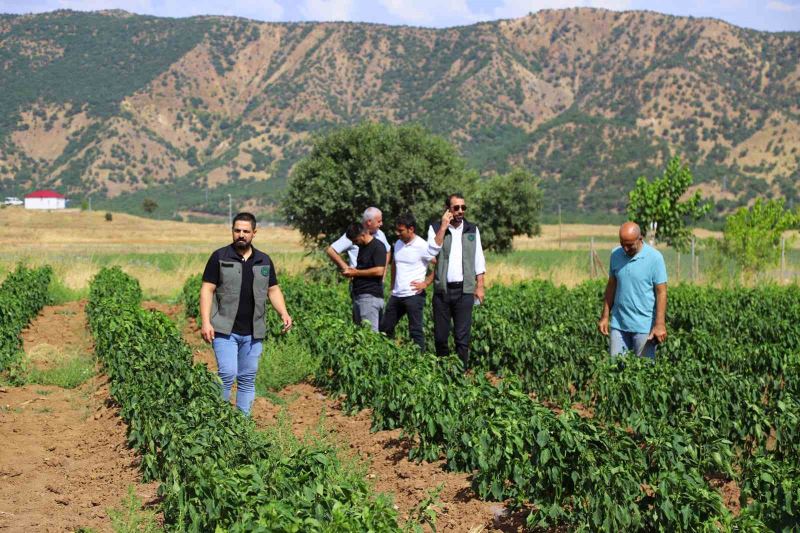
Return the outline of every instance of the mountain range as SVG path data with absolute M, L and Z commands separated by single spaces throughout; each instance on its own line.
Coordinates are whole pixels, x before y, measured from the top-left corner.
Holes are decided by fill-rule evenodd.
M 540 11 L 521 18 L 443 29 L 352 23 L 266 23 L 231 17 L 158 18 L 119 11 L 82 12 L 62 11 L 33 15 L 0 15 L 0 187 L 8 197 L 39 188 L 54 188 L 78 203 L 90 198 L 98 206 L 138 213 L 149 203 L 154 216 L 198 219 L 227 213 L 230 194 L 238 206 L 279 218 L 277 207 L 293 165 L 309 151 L 311 136 L 366 120 L 419 123 L 456 144 L 471 167 L 484 175 L 522 165 L 541 178 L 546 214 L 561 209 L 578 217 L 624 212 L 628 192 L 638 176 L 656 177 L 672 155 L 680 155 L 693 171 L 696 188 L 715 201 L 715 213 L 722 214 L 759 196 L 782 197 L 793 205 L 800 197 L 800 33 L 769 33 L 740 28 L 718 20 L 677 17 L 651 12 L 575 8 Z

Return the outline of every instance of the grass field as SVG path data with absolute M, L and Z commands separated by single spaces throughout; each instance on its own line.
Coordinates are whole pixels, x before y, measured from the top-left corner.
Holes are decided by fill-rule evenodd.
M 58 280 L 54 291 L 58 300 L 65 301 L 85 296 L 90 278 L 103 266 L 118 265 L 141 282 L 147 298 L 163 300 L 174 299 L 187 276 L 201 271 L 211 251 L 230 242 L 228 225 L 199 224 L 154 220 L 114 212 L 112 221 L 105 221 L 105 212 L 69 210 L 46 212 L 27 211 L 21 208 L 0 208 L 0 277 L 20 261 L 30 265 L 51 264 Z M 609 253 L 617 244 L 617 226 L 571 224 L 561 226 L 545 224 L 539 237 L 515 239 L 515 252 L 506 255 L 488 254 L 487 283 L 505 283 L 533 278 L 549 279 L 555 283 L 572 286 L 590 278 L 592 273 L 589 258 L 590 243 L 593 238 L 598 259 L 594 274 L 599 277 L 605 277 Z M 303 246 L 299 233 L 287 227 L 260 227 L 255 242 L 256 246 L 270 254 L 279 273 L 300 273 L 313 266 L 328 265 L 321 253 L 309 254 Z M 679 261 L 675 250 L 662 247 L 671 281 L 687 281 L 691 275 L 689 256 L 684 254 Z M 709 272 L 703 251 L 699 251 L 698 282 L 724 281 L 727 270 Z M 787 251 L 787 280 L 796 281 L 800 264 L 800 250 L 793 247 Z M 720 235 L 704 230 L 696 230 L 697 239 Z M 766 274 L 765 279 L 778 279 L 779 274 L 773 271 Z

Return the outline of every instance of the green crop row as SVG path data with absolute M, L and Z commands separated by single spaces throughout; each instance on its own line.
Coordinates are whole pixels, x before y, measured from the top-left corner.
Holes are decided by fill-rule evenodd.
M 8 370 L 19 357 L 21 352 L 21 345 L 20 332 L 43 307 L 49 303 L 49 287 L 52 275 L 52 271 L 49 266 L 33 269 L 29 269 L 20 265 L 8 276 L 0 287 L 0 372 Z
M 481 375 L 463 376 L 456 360 L 439 359 L 352 326 L 346 318 L 349 301 L 343 285 L 309 283 L 301 279 L 281 280 L 300 335 L 323 362 L 317 383 L 345 396 L 345 408 L 372 407 L 375 429 L 401 427 L 412 440 L 411 457 L 428 460 L 444 456 L 453 470 L 474 471 L 473 488 L 482 498 L 510 498 L 535 505 L 529 524 L 559 523 L 592 530 L 694 530 L 707 527 L 790 529 L 797 526 L 800 514 L 798 495 L 798 394 L 796 337 L 784 344 L 780 339 L 793 334 L 799 309 L 796 289 L 748 289 L 740 292 L 678 287 L 670 290 L 670 340 L 655 365 L 633 358 L 609 362 L 604 339 L 594 328 L 603 286 L 593 283 L 569 290 L 542 281 L 489 289 L 486 305 L 477 308 L 473 328 L 473 354 L 478 367 L 504 376 L 498 386 Z M 733 517 L 707 482 L 711 479 L 736 480 L 741 490 L 742 515 Z M 569 406 L 578 399 L 592 410 L 594 419 L 582 418 Z M 562 404 L 560 416 L 531 396 Z M 709 318 L 706 323 L 692 305 L 693 299 Z
M 140 309 L 141 291 L 137 281 L 116 268 L 102 270 L 92 281 L 87 311 L 98 355 L 111 379 L 111 394 L 121 407 L 121 415 L 128 424 L 128 443 L 141 454 L 144 479 L 159 480 L 165 519 L 169 530 L 188 531 L 398 531 L 396 514 L 387 498 L 373 494 L 362 478 L 341 475 L 336 452 L 325 444 L 304 445 L 292 450 L 282 449 L 255 428 L 253 423 L 221 399 L 218 379 L 201 364 L 192 365 L 192 354 L 176 328 L 162 313 Z

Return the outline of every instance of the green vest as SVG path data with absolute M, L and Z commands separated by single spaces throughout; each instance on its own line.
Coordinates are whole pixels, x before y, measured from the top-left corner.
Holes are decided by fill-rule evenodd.
M 464 226 L 461 238 L 462 250 L 463 285 L 462 293 L 467 294 L 474 294 L 476 283 L 475 261 L 477 248 L 477 242 L 476 238 L 477 226 L 464 220 Z M 437 257 L 434 282 L 434 291 L 441 293 L 447 292 L 447 276 L 452 239 L 452 234 L 449 228 L 445 234 L 442 248 Z M 438 232 L 441 224 L 440 222 L 433 225 L 434 232 Z
M 269 261 L 258 262 L 252 266 L 253 272 L 253 287 L 242 287 L 242 272 L 243 264 L 238 260 L 226 258 L 220 258 L 220 271 L 221 283 L 216 289 L 212 300 L 211 323 L 215 332 L 230 335 L 237 315 L 241 290 L 252 290 L 254 295 L 253 328 L 253 339 L 263 339 L 266 334 L 265 312 L 269 281 L 270 269 Z M 253 248 L 253 254 L 258 253 Z M 265 254 L 258 252 L 266 258 Z

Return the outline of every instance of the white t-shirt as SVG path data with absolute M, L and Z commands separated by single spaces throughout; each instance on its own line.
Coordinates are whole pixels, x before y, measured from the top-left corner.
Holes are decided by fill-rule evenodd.
M 331 244 L 332 247 L 339 255 L 347 250 L 350 266 L 356 269 L 359 247 L 346 237 L 344 233 L 338 240 Z M 386 251 L 389 252 L 391 248 L 383 232 L 379 228 L 373 236 L 384 244 Z
M 392 296 L 403 298 L 415 295 L 417 291 L 411 287 L 411 281 L 424 281 L 427 271 L 427 266 L 435 256 L 429 253 L 427 241 L 416 235 L 413 240 L 407 244 L 398 239 L 394 245 L 393 261 L 395 266 L 395 280 L 392 290 Z
M 462 238 L 464 223 L 462 222 L 457 228 L 450 225 L 449 230 L 452 236 L 448 266 L 447 281 L 449 283 L 463 282 L 462 243 Z M 475 272 L 476 275 L 484 274 L 486 270 L 485 259 L 480 237 L 479 229 L 476 226 L 476 239 Z M 428 246 L 430 251 L 437 254 L 442 248 L 435 243 L 435 237 L 436 233 L 431 224 L 428 231 Z

